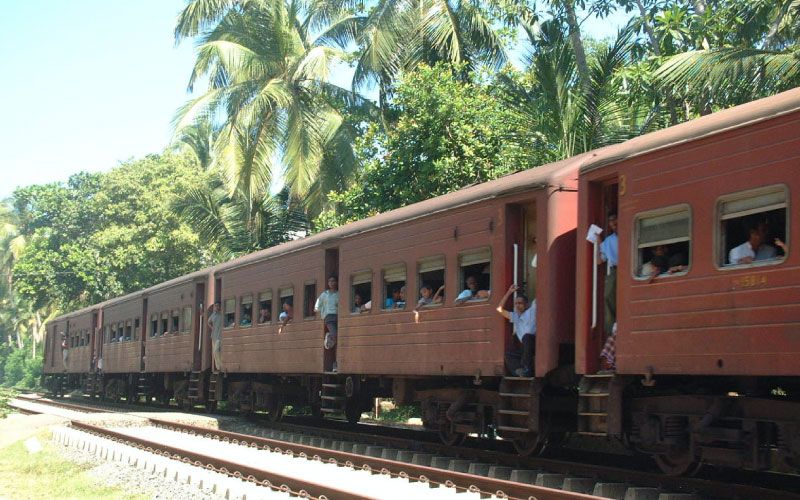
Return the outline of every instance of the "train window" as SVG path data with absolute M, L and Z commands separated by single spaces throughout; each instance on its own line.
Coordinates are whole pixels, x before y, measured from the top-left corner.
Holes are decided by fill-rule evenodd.
M 418 283 L 420 287 L 420 294 L 422 287 L 428 286 L 433 291 L 429 298 L 432 299 L 438 290 L 444 285 L 445 275 L 445 257 L 441 255 L 426 258 L 418 263 Z M 438 304 L 444 303 L 444 290 L 439 295 L 442 300 Z M 436 305 L 431 302 L 428 306 Z M 420 296 L 416 298 L 419 300 L 423 297 Z
M 172 310 L 171 317 L 171 324 L 170 331 L 175 334 L 179 333 L 180 329 L 180 309 Z
M 240 326 L 248 327 L 252 325 L 253 303 L 253 295 L 247 295 L 242 297 L 241 296 L 240 311 L 239 322 Z
M 456 299 L 457 304 L 469 301 L 479 301 L 489 299 L 491 287 L 491 247 L 484 247 L 482 248 L 466 251 L 459 254 L 459 277 L 462 288 Z
M 404 309 L 406 302 L 405 294 L 406 292 L 406 268 L 405 264 L 398 264 L 393 266 L 388 267 L 383 270 L 383 287 L 384 297 L 383 309 L 390 310 Z
M 132 340 L 133 336 L 133 329 L 132 322 L 133 321 L 129 320 L 126 323 L 125 328 L 125 332 L 124 341 L 128 341 Z
M 767 265 L 782 262 L 786 254 L 788 229 L 787 206 L 787 189 L 780 185 L 756 189 L 723 197 L 718 201 L 717 208 L 719 223 L 718 244 L 719 252 L 717 261 L 720 266 Z
M 152 316 L 151 314 L 151 324 L 150 335 L 151 337 L 155 337 L 158 333 L 158 316 L 157 314 L 153 314 Z
M 235 326 L 235 314 L 236 300 L 233 298 L 224 300 L 224 317 L 223 328 L 231 328 Z
M 193 319 L 193 308 L 190 306 L 185 306 L 183 309 L 183 317 L 182 332 L 190 332 L 192 327 Z
M 351 300 L 351 310 L 353 314 L 369 313 L 371 311 L 372 299 L 372 270 L 365 270 L 352 275 Z
M 684 274 L 688 271 L 690 263 L 691 217 L 688 205 L 681 205 L 640 214 L 635 217 L 636 239 L 636 254 L 632 260 L 634 278 L 643 280 L 679 274 Z
M 271 323 L 272 313 L 272 290 L 268 290 L 259 294 L 259 311 L 258 324 L 267 324 Z
M 293 304 L 293 287 L 289 287 L 285 288 L 281 288 L 279 291 L 281 308 L 281 312 L 279 314 L 279 321 L 283 322 L 292 320 L 294 315 Z
M 134 319 L 134 323 L 133 340 L 135 340 L 139 339 L 141 331 L 141 324 L 140 317 L 139 319 L 138 317 Z
M 311 282 L 304 285 L 304 298 L 303 311 L 305 319 L 313 319 L 315 315 L 314 307 L 316 302 L 316 282 Z
M 165 335 L 169 333 L 169 312 L 166 311 L 161 314 L 161 322 L 160 327 L 161 327 L 159 332 L 161 335 Z

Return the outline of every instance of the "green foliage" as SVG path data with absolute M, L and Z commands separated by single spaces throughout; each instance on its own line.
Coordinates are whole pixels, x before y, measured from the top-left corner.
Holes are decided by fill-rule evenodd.
M 39 387 L 40 378 L 42 373 L 43 358 L 40 354 L 35 358 L 30 357 L 30 351 L 22 349 L 17 349 L 10 352 L 6 358 L 3 367 L 3 375 L 2 382 L 5 387 L 16 387 L 32 389 Z
M 330 227 L 450 192 L 468 185 L 494 179 L 509 173 L 540 164 L 546 158 L 531 122 L 515 110 L 504 105 L 492 86 L 465 81 L 461 78 L 463 67 L 442 64 L 432 67 L 422 66 L 416 71 L 406 74 L 397 87 L 390 111 L 398 117 L 396 124 L 385 133 L 374 124 L 358 143 L 357 151 L 364 167 L 358 178 L 348 190 L 328 194 L 336 205 L 336 209 L 324 212 L 316 221 L 317 230 Z
M 149 156 L 141 160 L 124 163 L 107 174 L 76 174 L 65 185 L 57 184 L 39 185 L 18 189 L 14 194 L 15 207 L 20 219 L 20 231 L 27 235 L 28 245 L 14 266 L 15 290 L 38 309 L 54 301 L 64 310 L 90 304 L 174 278 L 202 267 L 207 257 L 196 234 L 172 209 L 173 201 L 197 183 L 204 182 L 204 175 L 189 157 L 166 154 Z
M 378 420 L 393 422 L 406 422 L 412 418 L 422 418 L 422 411 L 419 405 L 405 405 L 396 407 L 390 410 L 384 411 L 379 414 Z

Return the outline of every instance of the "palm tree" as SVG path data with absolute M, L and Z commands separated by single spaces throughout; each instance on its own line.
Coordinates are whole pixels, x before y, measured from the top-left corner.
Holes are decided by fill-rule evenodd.
M 358 47 L 356 64 L 352 85 L 354 89 L 361 89 L 372 84 L 378 85 L 380 108 L 384 109 L 393 83 L 401 72 L 412 70 L 422 63 L 432 66 L 439 62 L 449 62 L 464 67 L 464 76 L 481 65 L 497 70 L 507 62 L 507 55 L 504 42 L 497 30 L 497 25 L 487 13 L 493 3 L 474 0 L 380 0 L 365 13 L 362 4 L 350 0 L 336 0 L 324 2 L 333 5 L 333 10 L 341 13 L 320 36 L 320 40 L 346 50 L 354 44 Z M 519 13 L 504 20 L 507 25 L 521 25 L 530 30 L 537 18 L 529 8 L 519 4 Z
M 533 50 L 527 58 L 526 76 L 533 83 L 527 84 L 503 74 L 499 77 L 506 101 L 529 118 L 532 127 L 542 135 L 544 144 L 548 144 L 552 161 L 562 159 L 609 144 L 620 142 L 653 129 L 658 124 L 663 112 L 646 102 L 628 102 L 620 97 L 621 85 L 616 74 L 630 62 L 633 30 L 632 24 L 621 30 L 616 39 L 587 58 L 588 81 L 582 82 L 571 42 L 561 23 L 556 20 L 542 23 L 540 34 L 532 40 Z
M 735 4 L 735 18 L 741 21 L 731 25 L 727 31 L 714 24 L 716 19 L 729 17 L 720 15 L 707 6 L 695 11 L 702 27 L 713 34 L 701 33 L 703 45 L 671 56 L 659 68 L 656 75 L 663 86 L 685 96 L 686 100 L 692 102 L 701 114 L 709 113 L 715 108 L 729 107 L 792 88 L 800 85 L 800 48 L 797 43 L 800 32 L 800 0 L 754 0 Z M 723 37 L 713 36 L 714 31 L 726 33 Z
M 303 208 L 290 195 L 287 188 L 273 196 L 260 191 L 249 192 L 238 190 L 231 197 L 221 179 L 217 179 L 208 184 L 200 185 L 190 190 L 176 203 L 174 208 L 198 234 L 201 240 L 208 243 L 208 250 L 213 261 L 220 262 L 248 253 L 275 245 L 306 234 L 309 227 Z
M 352 144 L 358 132 L 357 126 L 346 119 L 347 112 L 369 110 L 370 102 L 327 81 L 332 66 L 345 59 L 343 50 L 318 42 L 311 30 L 325 17 L 303 2 L 288 0 L 192 0 L 180 15 L 175 31 L 177 41 L 199 35 L 198 55 L 189 84 L 190 90 L 202 76 L 208 78 L 208 89 L 204 94 L 190 101 L 178 111 L 175 122 L 176 136 L 180 136 L 190 127 L 219 118 L 221 124 L 214 140 L 212 164 L 223 172 L 228 192 L 266 193 L 272 180 L 282 178 L 294 196 L 306 200 L 314 212 L 324 204 L 324 194 L 350 177 L 356 166 Z

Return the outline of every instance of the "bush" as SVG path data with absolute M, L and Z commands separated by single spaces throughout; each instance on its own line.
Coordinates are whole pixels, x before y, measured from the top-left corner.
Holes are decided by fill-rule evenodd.
M 7 387 L 18 386 L 31 389 L 38 388 L 42 370 L 43 359 L 40 355 L 35 358 L 31 358 L 28 349 L 17 349 L 10 352 L 6 359 L 4 364 L 2 384 Z

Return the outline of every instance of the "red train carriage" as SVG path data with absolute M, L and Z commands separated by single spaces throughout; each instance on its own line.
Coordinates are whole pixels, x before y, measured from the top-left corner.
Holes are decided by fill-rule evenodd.
M 46 325 L 45 354 L 43 373 L 46 381 L 46 385 L 56 392 L 60 392 L 66 388 L 80 386 L 86 382 L 88 374 L 93 371 L 96 360 L 96 328 L 101 313 L 98 306 L 91 307 L 57 317 Z
M 773 450 L 796 463 L 800 457 L 800 407 L 797 399 L 800 345 L 800 259 L 792 235 L 800 234 L 800 219 L 793 217 L 791 207 L 800 203 L 800 91 L 796 90 L 719 113 L 599 151 L 596 159 L 581 169 L 579 234 L 585 235 L 591 224 L 604 225 L 606 214 L 618 211 L 619 259 L 617 275 L 616 377 L 586 379 L 582 386 L 583 411 L 579 431 L 622 436 L 642 450 L 655 455 L 666 472 L 685 472 L 702 461 L 748 468 L 766 468 Z M 602 279 L 593 290 L 594 246 L 583 240 L 578 246 L 577 372 L 591 375 L 598 370 L 598 356 L 604 337 L 602 317 L 592 326 L 592 296 L 603 298 Z M 735 259 L 736 248 L 752 236 L 761 244 L 753 261 Z M 591 393 L 610 392 L 606 403 Z M 651 264 L 661 258 L 662 265 L 654 275 Z

